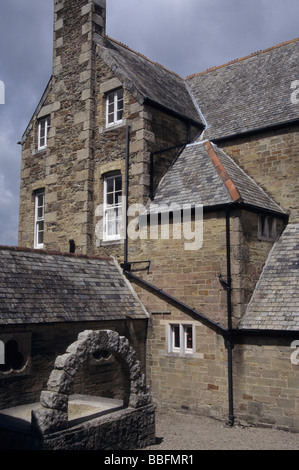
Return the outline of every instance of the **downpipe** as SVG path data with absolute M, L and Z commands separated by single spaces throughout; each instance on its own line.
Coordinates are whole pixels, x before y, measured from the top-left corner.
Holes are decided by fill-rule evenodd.
M 228 318 L 227 323 L 227 331 L 225 340 L 227 352 L 228 372 L 228 389 L 229 411 L 229 419 L 228 424 L 233 427 L 235 418 L 234 416 L 233 387 L 233 368 L 232 353 L 234 345 L 232 329 L 232 312 L 231 293 L 232 289 L 231 282 L 231 258 L 230 235 L 230 211 L 229 207 L 226 207 L 226 235 L 227 269 L 227 279 L 226 283 L 227 301 L 227 314 Z

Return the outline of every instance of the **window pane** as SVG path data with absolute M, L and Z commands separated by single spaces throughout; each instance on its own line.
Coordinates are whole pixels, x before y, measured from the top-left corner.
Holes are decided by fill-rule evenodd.
M 179 325 L 175 325 L 172 327 L 173 331 L 173 347 L 176 348 L 180 348 L 180 329 Z
M 37 233 L 38 237 L 38 244 L 43 244 L 44 236 L 44 223 L 45 222 L 41 221 L 39 223 L 38 221 L 37 227 L 38 235 Z
M 122 120 L 123 112 L 122 110 L 121 110 L 117 112 L 117 120 L 120 121 Z
M 113 192 L 114 190 L 114 178 L 107 178 L 107 193 Z
M 110 205 L 113 206 L 114 204 L 114 197 L 113 193 L 109 193 L 111 194 L 107 194 L 107 197 L 106 204 L 110 206 Z
M 112 221 L 108 221 L 107 224 L 107 235 L 109 236 L 113 236 L 115 233 L 115 222 L 113 219 Z
M 117 191 L 121 191 L 122 189 L 122 180 L 121 176 L 117 176 L 119 177 L 115 177 L 115 190 Z
M 113 104 L 114 104 L 114 93 L 110 93 L 107 97 L 108 105 Z
M 192 326 L 187 326 L 189 327 L 185 327 L 185 333 L 186 349 L 193 349 L 193 339 L 192 330 Z

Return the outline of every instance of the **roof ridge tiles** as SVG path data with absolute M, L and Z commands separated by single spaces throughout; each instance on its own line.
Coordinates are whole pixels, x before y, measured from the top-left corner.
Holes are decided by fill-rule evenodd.
M 225 67 L 245 60 L 270 51 L 286 45 L 288 45 L 297 41 L 299 41 L 299 37 L 294 39 L 287 41 L 282 42 L 270 47 L 257 51 L 243 57 L 234 59 L 230 61 L 220 65 L 211 67 L 204 71 L 197 73 L 192 74 L 186 77 L 185 81 L 186 80 L 217 70 Z
M 89 259 L 99 260 L 114 261 L 114 257 L 95 255 L 91 255 L 76 253 L 63 252 L 56 250 L 35 249 L 26 247 L 12 246 L 4 245 L 0 245 L 0 250 L 3 251 L 3 250 L 10 251 L 38 254 L 50 255 L 74 258 Z
M 180 79 L 184 81 L 185 79 L 175 72 L 168 69 L 164 66 L 163 65 L 148 58 L 148 57 L 141 53 L 137 51 L 136 51 L 125 44 L 112 38 L 107 35 L 106 34 L 106 38 L 119 45 L 122 47 L 126 48 L 129 51 L 133 53 L 146 60 L 154 65 L 158 66 L 168 72 Z
M 224 166 L 217 155 L 210 141 L 208 140 L 203 143 L 213 164 L 218 173 L 222 180 L 230 196 L 234 202 L 239 201 L 242 199 L 239 191 L 229 176 Z

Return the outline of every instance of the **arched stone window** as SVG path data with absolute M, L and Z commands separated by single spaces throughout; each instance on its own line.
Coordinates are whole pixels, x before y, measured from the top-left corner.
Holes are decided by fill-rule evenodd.
M 118 362 L 120 363 L 124 381 L 124 394 L 123 401 L 125 407 L 139 408 L 147 405 L 151 403 L 151 397 L 148 388 L 145 383 L 145 378 L 141 371 L 139 362 L 137 358 L 135 350 L 130 346 L 128 340 L 114 331 L 108 330 L 101 330 L 97 331 L 87 330 L 78 335 L 78 340 L 68 347 L 65 354 L 56 358 L 54 369 L 50 375 L 47 385 L 47 390 L 42 391 L 40 399 L 41 409 L 32 412 L 32 426 L 43 434 L 47 434 L 65 429 L 68 422 L 68 402 L 75 375 L 90 355 L 97 357 L 113 354 Z

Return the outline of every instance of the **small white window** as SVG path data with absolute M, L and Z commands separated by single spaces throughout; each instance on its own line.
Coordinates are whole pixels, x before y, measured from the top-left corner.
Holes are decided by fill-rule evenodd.
M 260 215 L 258 221 L 258 238 L 262 240 L 275 241 L 276 239 L 276 219 L 272 217 Z
M 43 118 L 39 119 L 38 124 L 38 150 L 45 149 L 47 146 L 48 133 L 50 128 L 50 116 L 48 116 Z
M 169 326 L 169 333 L 168 338 L 169 342 L 168 347 L 168 352 L 178 353 L 181 355 L 194 352 L 194 339 L 193 326 L 184 324 L 173 324 Z
M 104 180 L 104 232 L 103 236 L 104 240 L 116 240 L 120 239 L 121 235 L 122 223 L 122 179 L 121 175 L 117 175 L 113 176 L 107 177 Z
M 34 241 L 34 248 L 36 248 L 40 249 L 44 247 L 44 214 L 45 196 L 45 192 L 43 191 L 38 191 L 35 195 L 35 218 Z
M 117 124 L 121 123 L 122 121 L 124 105 L 123 93 L 123 89 L 119 89 L 112 92 L 107 95 L 106 100 L 106 123 L 107 127 Z

